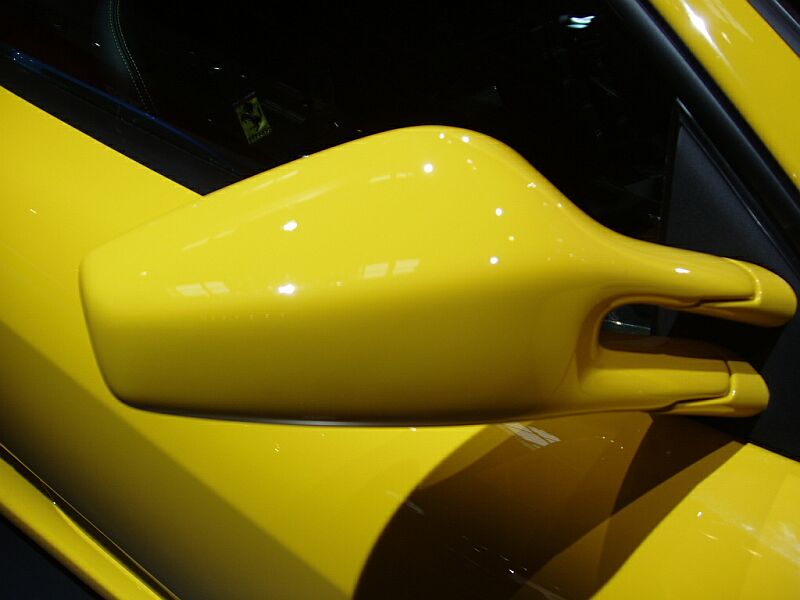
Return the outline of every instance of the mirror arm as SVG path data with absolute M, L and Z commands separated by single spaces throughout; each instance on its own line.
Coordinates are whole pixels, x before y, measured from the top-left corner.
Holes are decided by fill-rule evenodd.
M 582 404 L 603 406 L 613 410 L 635 409 L 677 414 L 720 416 L 749 416 L 765 410 L 769 399 L 769 390 L 762 377 L 747 363 L 737 359 L 724 350 L 705 343 L 671 338 L 616 336 L 600 332 L 600 321 L 609 311 L 626 304 L 654 304 L 678 310 L 762 326 L 777 326 L 786 322 L 795 312 L 797 301 L 793 289 L 776 274 L 750 263 L 677 249 L 650 245 L 643 246 L 641 242 L 626 239 L 614 245 L 629 256 L 636 251 L 644 260 L 627 273 L 639 283 L 638 290 L 628 282 L 631 292 L 600 304 L 587 319 L 588 331 L 576 351 L 574 377 L 566 377 L 556 397 L 572 400 L 571 407 L 580 410 Z M 561 402 L 561 406 L 570 406 L 570 402 Z
M 703 342 L 670 338 L 613 335 L 604 335 L 591 363 L 583 366 L 577 379 L 580 389 L 560 390 L 574 398 L 583 395 L 589 406 L 601 404 L 613 410 L 647 410 L 672 414 L 685 414 L 715 416 L 749 416 L 765 410 L 769 399 L 769 391 L 762 377 L 746 362 L 733 358 L 724 350 Z

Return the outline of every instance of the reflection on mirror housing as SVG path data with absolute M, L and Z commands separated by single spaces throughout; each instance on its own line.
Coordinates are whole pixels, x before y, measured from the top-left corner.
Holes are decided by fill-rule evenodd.
M 80 268 L 86 318 L 101 371 L 114 394 L 131 405 L 162 411 L 286 421 L 403 424 L 489 422 L 546 415 L 615 410 L 653 410 L 700 414 L 753 414 L 767 405 L 767 387 L 752 367 L 701 346 L 649 338 L 599 343 L 599 324 L 606 313 L 623 304 L 648 303 L 766 326 L 782 325 L 796 310 L 795 294 L 781 278 L 756 265 L 637 241 L 607 230 L 580 211 L 521 157 L 501 143 L 475 132 L 442 127 L 420 127 L 389 132 L 343 145 L 244 180 L 144 226 L 92 252 Z

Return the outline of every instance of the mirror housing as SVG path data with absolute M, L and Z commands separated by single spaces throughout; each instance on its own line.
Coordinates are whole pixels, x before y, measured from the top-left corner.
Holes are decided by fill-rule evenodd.
M 101 371 L 114 394 L 131 405 L 160 411 L 287 421 L 387 424 L 433 424 L 518 420 L 532 416 L 614 410 L 670 410 L 711 414 L 751 414 L 764 408 L 768 395 L 764 382 L 748 365 L 682 342 L 645 339 L 600 345 L 598 332 L 604 315 L 622 304 L 649 303 L 767 326 L 783 324 L 796 310 L 795 294 L 782 279 L 756 265 L 642 242 L 612 232 L 586 216 L 513 150 L 482 134 L 445 127 L 417 127 L 371 136 L 285 165 L 222 189 L 90 252 L 81 267 L 81 290 L 89 329 Z

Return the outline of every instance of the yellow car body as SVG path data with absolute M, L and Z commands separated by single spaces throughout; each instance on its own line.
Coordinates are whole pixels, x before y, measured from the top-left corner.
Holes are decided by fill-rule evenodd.
M 188 417 L 144 411 L 123 403 L 111 393 L 98 367 L 82 307 L 78 272 L 88 253 L 145 223 L 200 200 L 200 196 L 85 135 L 6 90 L 0 89 L 1 240 L 0 431 L 4 462 L 0 463 L 0 509 L 99 593 L 118 598 L 193 597 L 339 598 L 373 591 L 367 572 L 382 573 L 387 582 L 406 574 L 391 571 L 395 553 L 425 554 L 425 549 L 391 541 L 391 521 L 404 506 L 424 518 L 471 524 L 456 542 L 478 555 L 494 554 L 516 597 L 690 598 L 795 597 L 800 584 L 800 464 L 687 419 L 630 412 L 561 417 L 514 424 L 420 427 L 325 427 Z M 800 60 L 746 0 L 655 0 L 654 6 L 707 70 L 796 184 L 800 184 L 800 121 L 796 111 L 800 87 Z M 436 579 L 435 564 L 417 576 Z M 384 555 L 375 553 L 380 544 L 394 545 Z

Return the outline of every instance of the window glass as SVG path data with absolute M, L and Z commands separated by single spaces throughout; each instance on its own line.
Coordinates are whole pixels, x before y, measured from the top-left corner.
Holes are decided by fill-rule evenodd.
M 0 34 L 7 57 L 18 53 L 50 68 L 47 75 L 113 113 L 228 164 L 240 178 L 352 139 L 398 127 L 425 124 L 457 125 L 487 133 L 514 147 L 588 213 L 617 230 L 655 240 L 663 183 L 671 98 L 661 79 L 647 68 L 612 14 L 596 2 L 496 2 L 452 8 L 426 4 L 423 15 L 406 5 L 365 7 L 295 5 L 295 9 L 278 11 L 271 5 L 229 2 L 220 6 L 185 2 L 36 0 L 4 3 Z

